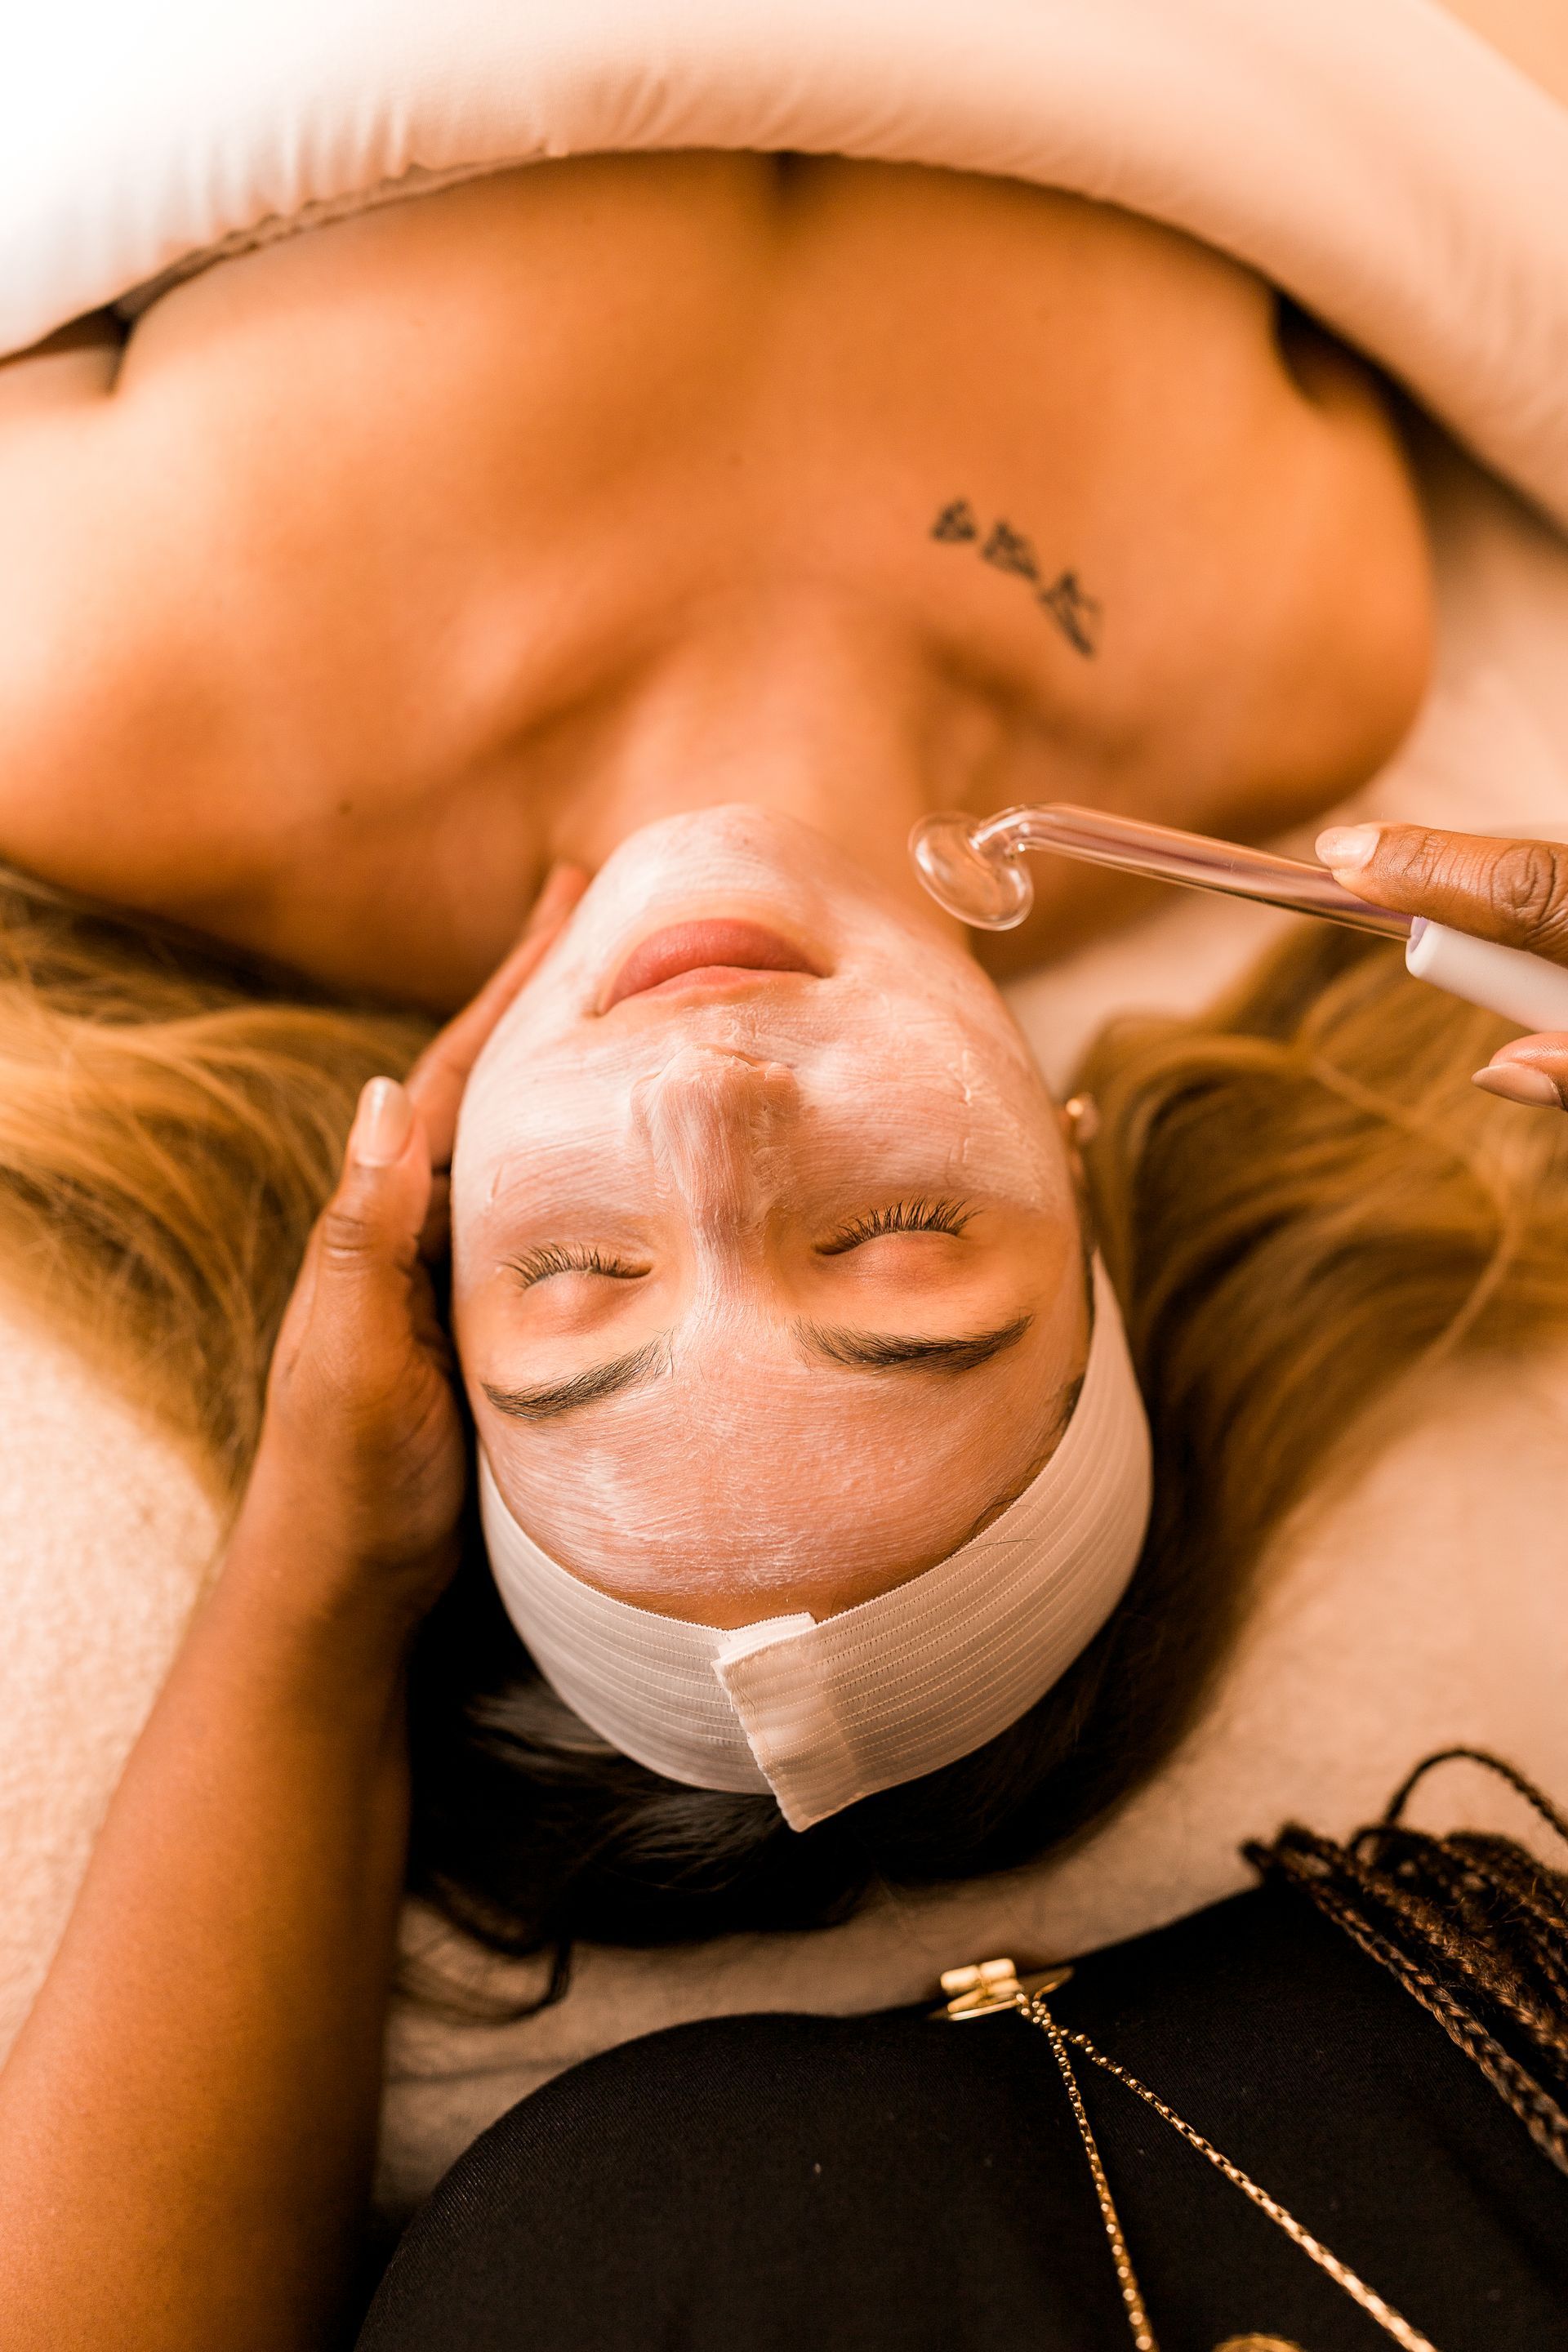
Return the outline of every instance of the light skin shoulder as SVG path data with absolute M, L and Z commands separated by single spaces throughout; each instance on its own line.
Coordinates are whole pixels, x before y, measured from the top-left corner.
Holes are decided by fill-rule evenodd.
M 586 159 L 517 171 L 332 225 L 203 271 L 152 305 L 120 354 L 94 329 L 0 371 L 0 854 L 66 887 L 178 919 L 351 990 L 368 988 L 450 1012 L 503 954 L 552 858 L 601 865 L 623 838 L 661 814 L 746 799 L 805 820 L 879 873 L 928 810 L 1064 797 L 1250 838 L 1331 805 L 1388 756 L 1421 699 L 1429 640 L 1428 554 L 1395 430 L 1371 374 L 1226 257 L 1115 208 L 994 179 L 818 159 L 701 156 Z M 1118 918 L 1121 883 L 1043 877 L 1035 927 L 985 950 L 1026 964 Z

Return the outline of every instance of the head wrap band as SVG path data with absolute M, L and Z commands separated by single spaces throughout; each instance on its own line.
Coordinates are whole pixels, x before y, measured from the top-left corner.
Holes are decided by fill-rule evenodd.
M 542 1552 L 513 1517 L 481 1455 L 480 1507 L 493 1574 L 508 1614 L 551 1685 L 581 1718 L 622 1752 L 673 1781 L 718 1790 L 772 1791 L 790 1826 L 801 1831 L 875 1791 L 921 1777 L 980 1748 L 1017 1719 L 1055 1683 L 1106 1621 L 1129 1582 L 1146 1531 L 1151 1489 L 1150 1439 L 1113 1290 L 1096 1259 L 1093 1325 L 1084 1381 L 1065 1434 L 1046 1465 L 998 1518 L 942 1561 L 892 1590 L 819 1622 L 803 1612 L 723 1631 L 634 1607 L 589 1585 Z

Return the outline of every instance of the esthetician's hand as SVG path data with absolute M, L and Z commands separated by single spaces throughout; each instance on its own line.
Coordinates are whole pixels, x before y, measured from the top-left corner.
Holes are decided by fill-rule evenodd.
M 407 1845 L 409 1777 L 403 1671 L 407 1636 L 450 1572 L 466 1468 L 462 1432 L 422 1243 L 437 1160 L 447 1156 L 465 1078 L 489 1025 L 549 948 L 583 888 L 584 877 L 560 874 L 546 886 L 527 935 L 476 1004 L 437 1040 L 405 1087 L 382 1078 L 365 1088 L 340 1182 L 313 1234 L 276 1351 L 258 1456 L 221 1576 L 191 1627 L 114 1791 L 73 1914 L 25 2028 L 0 2070 L 0 2352 L 124 2345 L 141 2352 L 287 2352 L 339 2343 L 363 2242 Z
M 1317 838 L 1317 855 L 1343 886 L 1363 898 L 1568 966 L 1568 845 L 1532 840 L 1505 840 L 1439 831 L 1405 824 L 1370 824 L 1329 829 Z M 1531 1107 L 1568 1108 L 1568 1034 L 1524 1036 L 1501 1047 L 1473 1082 L 1489 1093 Z
M 462 1093 L 473 1064 L 494 1025 L 561 931 L 589 879 L 580 868 L 556 867 L 546 883 L 522 940 L 477 998 L 434 1040 L 402 1086 L 389 1077 L 372 1080 L 362 1096 L 337 1189 L 315 1226 L 279 1334 L 270 1372 L 262 1438 L 229 1555 L 283 1563 L 291 1601 L 308 1614 L 370 1612 L 377 1626 L 401 1641 L 437 1597 L 453 1568 L 466 1471 L 463 1429 L 429 1267 L 445 1243 L 447 1176 Z

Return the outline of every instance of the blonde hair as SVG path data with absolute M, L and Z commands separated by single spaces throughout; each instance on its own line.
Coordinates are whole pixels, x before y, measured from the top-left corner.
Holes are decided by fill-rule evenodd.
M 1500 1105 L 1468 1082 L 1513 1028 L 1408 979 L 1396 947 L 1306 923 L 1201 1020 L 1121 1020 L 1097 1039 L 1075 1082 L 1096 1096 L 1101 1124 L 1090 1154 L 1090 1192 L 1105 1257 L 1126 1305 L 1133 1354 L 1150 1408 L 1161 1475 L 1156 1542 L 1209 1546 L 1233 1598 L 1272 1531 L 1342 1450 L 1412 1376 L 1461 1352 L 1523 1348 L 1568 1320 L 1568 1119 Z
M 509 1633 L 480 1557 L 473 1556 L 422 1635 L 412 1680 L 416 1807 L 410 1883 L 498 1949 L 522 1954 L 582 1935 L 634 1945 L 844 1917 L 871 1884 L 915 1885 L 1019 1864 L 1102 1816 L 1153 1770 L 1194 1717 L 1270 1534 L 1401 1381 L 1446 1353 L 1527 1343 L 1568 1318 L 1568 1120 L 1510 1110 L 1467 1083 L 1507 1029 L 1418 986 L 1386 946 L 1307 925 L 1205 1019 L 1122 1021 L 1098 1040 L 1078 1078 L 1101 1109 L 1089 1182 L 1100 1241 L 1122 1299 L 1156 1443 L 1155 1519 L 1127 1599 L 1053 1691 L 987 1748 L 795 1837 L 768 1800 L 677 1789 L 583 1738 Z M 297 982 L 245 969 L 205 948 L 0 874 L 0 1250 L 41 1299 L 192 1446 L 218 1495 L 237 1498 L 255 1444 L 271 1339 L 312 1219 L 331 1187 L 361 1083 L 405 1068 L 428 1031 L 419 1021 L 320 1000 Z
M 254 1450 L 272 1340 L 311 1223 L 333 1181 L 360 1087 L 374 1074 L 403 1072 L 429 1032 L 427 1023 L 314 999 L 298 980 L 247 967 L 176 932 L 80 903 L 23 877 L 0 871 L 0 1255 L 8 1282 L 29 1297 L 184 1442 L 219 1500 L 236 1500 Z

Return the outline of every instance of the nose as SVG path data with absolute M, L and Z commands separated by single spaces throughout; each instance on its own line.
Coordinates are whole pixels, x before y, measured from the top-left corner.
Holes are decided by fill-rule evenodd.
M 656 1164 L 681 1198 L 698 1234 L 712 1238 L 746 1234 L 759 1227 L 772 1194 L 771 1167 L 799 1109 L 799 1088 L 787 1066 L 722 1048 L 687 1046 L 637 1088 L 634 1110 L 647 1135 Z

